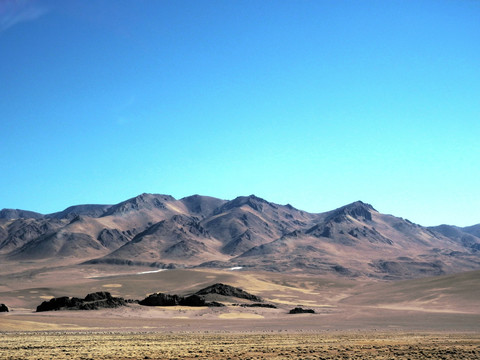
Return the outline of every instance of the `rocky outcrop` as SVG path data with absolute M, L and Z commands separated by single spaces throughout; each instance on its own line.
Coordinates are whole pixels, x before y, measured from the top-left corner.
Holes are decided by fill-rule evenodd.
M 221 295 L 231 297 L 235 297 L 255 301 L 262 301 L 261 298 L 244 291 L 242 289 L 219 283 L 218 283 L 202 289 L 194 294 L 185 297 L 173 294 L 159 293 L 155 293 L 138 302 L 140 305 L 149 306 L 174 306 L 178 305 L 183 306 L 199 307 L 204 306 L 214 307 L 225 306 L 219 302 L 213 301 L 209 302 L 205 300 L 205 296 L 213 294 Z
M 314 314 L 315 312 L 314 310 L 310 309 L 304 309 L 300 307 L 297 307 L 289 311 L 289 314 L 295 314 L 310 313 Z
M 220 283 L 215 284 L 207 287 L 196 292 L 196 295 L 205 295 L 216 294 L 225 296 L 245 299 L 253 301 L 261 302 L 263 300 L 259 297 L 251 294 L 239 288 L 224 284 Z
M 127 302 L 122 298 L 118 297 L 114 297 L 108 292 L 98 292 L 89 294 L 83 299 L 72 297 L 66 297 L 53 298 L 49 301 L 45 301 L 37 307 L 36 311 L 38 312 L 64 310 L 95 310 L 103 308 L 115 308 L 126 305 Z
M 139 301 L 140 306 L 141 305 L 148 306 L 172 306 L 179 305 L 179 299 L 178 295 L 173 295 L 162 293 L 155 293 L 148 296 L 148 297 L 144 299 Z
M 348 221 L 347 216 L 350 216 L 358 220 L 372 221 L 372 216 L 371 211 L 377 211 L 369 204 L 364 203 L 361 201 L 357 201 L 332 211 L 330 215 L 325 219 L 328 221 L 332 221 L 338 223 Z
M 190 306 L 194 307 L 207 306 L 208 303 L 206 302 L 204 298 L 198 295 L 194 294 L 189 296 L 181 298 L 180 299 L 180 305 L 185 306 Z
M 4 304 L 0 304 L 0 312 L 9 312 L 9 311 L 8 307 Z
M 52 298 L 51 300 L 42 302 L 36 309 L 37 312 L 60 310 L 69 309 L 78 309 L 82 302 L 82 300 L 78 298 L 73 297 L 73 298 L 68 297 L 64 296 L 66 297 Z
M 137 302 L 141 305 L 148 306 L 175 306 L 179 305 L 181 306 L 200 307 L 205 306 L 212 307 L 216 307 L 225 306 L 222 304 L 214 301 L 212 302 L 207 302 L 204 297 L 195 294 L 191 295 L 185 297 L 173 294 L 155 293 L 150 295 L 146 298 Z
M 235 304 L 236 306 L 247 307 L 255 307 L 268 308 L 272 308 L 276 309 L 277 307 L 277 306 L 273 304 L 263 303 L 255 303 L 251 304 Z
M 225 306 L 217 301 L 206 301 L 205 296 L 214 294 L 245 299 L 253 301 L 262 302 L 261 298 L 244 291 L 242 289 L 219 283 L 200 290 L 194 294 L 185 297 L 173 294 L 159 293 L 155 293 L 150 295 L 146 298 L 137 302 L 141 305 L 148 306 L 176 306 L 174 305 L 197 307 L 205 306 L 214 307 Z

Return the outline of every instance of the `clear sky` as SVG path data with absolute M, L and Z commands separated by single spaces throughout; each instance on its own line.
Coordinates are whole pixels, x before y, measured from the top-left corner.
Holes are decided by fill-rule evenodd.
M 59 211 L 71 205 L 90 203 L 114 204 L 144 192 L 169 194 L 179 198 L 197 193 L 226 199 L 253 194 L 279 204 L 289 204 L 309 212 L 322 212 L 359 200 L 370 203 L 380 212 L 393 214 L 426 226 L 444 223 L 466 226 L 480 223 L 480 1 L 468 0 L 208 0 L 0 0 L 0 208 L 17 208 L 47 213 Z

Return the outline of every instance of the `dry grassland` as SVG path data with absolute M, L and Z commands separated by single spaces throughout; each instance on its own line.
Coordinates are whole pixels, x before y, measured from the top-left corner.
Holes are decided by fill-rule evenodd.
M 41 332 L 37 333 L 0 333 L 0 359 L 226 359 L 428 359 L 480 359 L 480 334 L 458 334 L 390 333 L 358 332 L 336 333 L 258 333 L 254 334 L 210 333 L 180 333 L 174 334 L 146 333 L 72 333 Z

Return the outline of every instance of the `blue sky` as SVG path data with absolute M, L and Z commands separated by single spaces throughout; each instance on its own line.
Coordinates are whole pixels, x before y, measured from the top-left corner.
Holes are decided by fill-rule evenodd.
M 46 213 L 59 211 L 73 204 L 96 203 L 113 204 L 145 192 L 170 194 L 177 198 L 199 193 L 229 200 L 239 195 L 255 194 L 273 202 L 291 205 L 310 212 L 323 212 L 360 199 L 382 212 L 400 216 L 423 225 L 453 224 L 463 226 L 480 223 L 480 141 L 480 2 L 471 0 L 377 0 L 186 1 L 108 0 L 0 0 L 0 208 L 19 208 Z

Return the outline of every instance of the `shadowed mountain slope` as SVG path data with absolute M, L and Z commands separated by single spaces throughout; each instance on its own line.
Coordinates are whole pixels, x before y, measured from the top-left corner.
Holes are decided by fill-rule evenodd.
M 288 272 L 328 273 L 349 277 L 373 277 L 387 279 L 401 279 L 447 274 L 480 268 L 480 238 L 476 236 L 480 226 L 461 228 L 445 225 L 427 228 L 398 217 L 382 214 L 368 204 L 358 201 L 324 213 L 312 214 L 296 209 L 290 205 L 278 205 L 255 196 L 241 196 L 229 201 L 198 195 L 194 195 L 177 200 L 169 195 L 143 194 L 114 205 L 82 205 L 69 207 L 63 211 L 47 215 L 20 210 L 2 210 L 0 218 L 0 256 L 3 261 L 33 261 L 51 259 L 52 267 L 57 261 L 68 258 L 71 263 L 82 262 L 116 264 L 139 264 L 160 267 L 196 267 L 244 268 Z
M 200 225 L 197 218 L 184 215 L 174 215 L 169 219 L 163 220 L 149 227 L 144 231 L 138 234 L 129 242 L 104 258 L 107 259 L 121 259 L 147 263 L 159 262 L 176 262 L 180 264 L 199 264 L 207 259 L 212 260 L 221 258 L 226 259 L 216 250 L 219 246 L 219 241 L 211 237 L 207 230 Z
M 226 200 L 223 200 L 212 197 L 206 196 L 196 195 L 191 196 L 187 197 L 181 199 L 180 202 L 184 204 L 189 213 L 203 218 L 211 216 L 217 209 L 227 202 Z
M 454 226 L 446 225 L 442 225 L 438 226 L 429 228 L 457 242 L 462 245 L 462 246 L 475 252 L 480 250 L 480 238 L 477 234 L 476 230 L 478 227 L 473 226 L 466 228 L 462 228 Z
M 476 225 L 470 226 L 462 228 L 463 231 L 470 234 L 475 236 L 479 238 L 480 238 L 480 224 L 478 224 Z
M 306 229 L 316 217 L 316 215 L 306 213 L 298 210 L 289 205 L 284 206 L 270 203 L 253 195 L 246 197 L 239 197 L 226 203 L 222 206 L 216 209 L 213 216 L 204 220 L 202 224 L 213 236 L 221 240 L 223 244 L 221 251 L 226 254 L 231 255 L 239 255 L 253 247 L 276 239 L 296 229 Z

